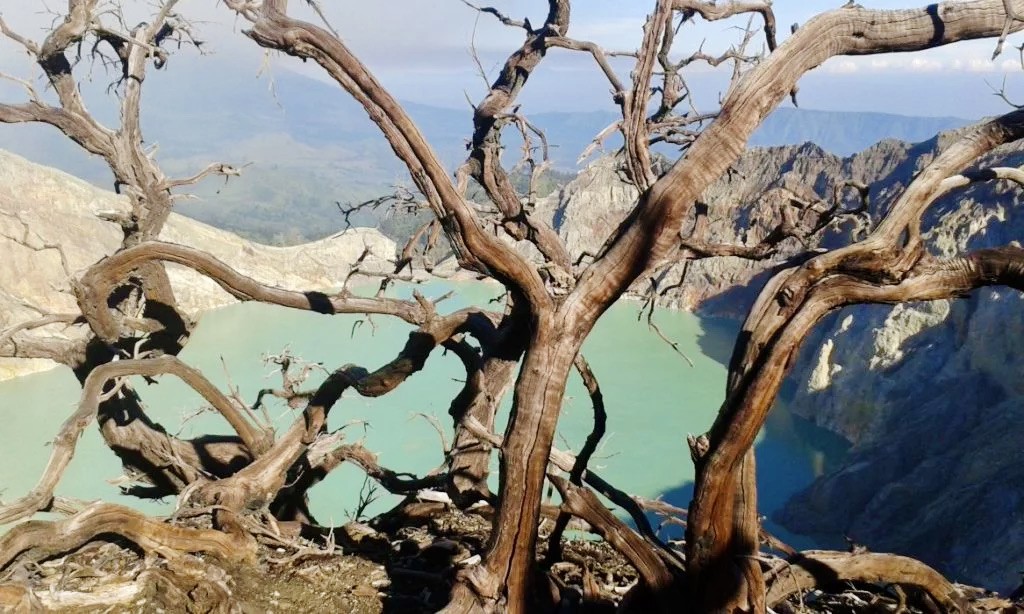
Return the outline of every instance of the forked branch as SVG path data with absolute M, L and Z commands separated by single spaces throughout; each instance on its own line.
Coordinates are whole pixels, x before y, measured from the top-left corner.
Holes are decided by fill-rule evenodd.
M 35 487 L 26 495 L 13 503 L 0 506 L 0 526 L 29 516 L 49 505 L 56 487 L 74 455 L 78 441 L 85 429 L 96 420 L 98 406 L 108 395 L 119 393 L 116 388 L 110 389 L 108 385 L 114 379 L 137 375 L 152 377 L 165 374 L 174 375 L 187 384 L 220 412 L 239 436 L 251 455 L 256 456 L 268 449 L 272 433 L 259 431 L 234 404 L 199 372 L 172 356 L 163 356 L 159 358 L 115 361 L 99 366 L 90 373 L 83 386 L 82 396 L 77 409 L 63 424 L 51 444 L 51 453 L 48 463 Z
M 350 94 L 363 106 L 409 171 L 412 179 L 443 226 L 448 237 L 464 266 L 493 276 L 503 283 L 518 290 L 534 305 L 548 305 L 551 300 L 537 271 L 512 248 L 485 231 L 479 217 L 448 178 L 447 172 L 413 121 L 395 99 L 337 37 L 320 27 L 287 17 L 287 0 L 265 0 L 258 12 L 242 0 L 226 0 L 227 5 L 253 21 L 253 28 L 246 33 L 261 46 L 316 61 Z

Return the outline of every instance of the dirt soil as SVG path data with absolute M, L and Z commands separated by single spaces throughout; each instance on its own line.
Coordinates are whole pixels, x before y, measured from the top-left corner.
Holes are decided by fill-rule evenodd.
M 116 541 L 96 541 L 73 553 L 39 563 L 13 564 L 0 577 L 0 612 L 137 612 L 141 613 L 204 612 L 279 613 L 289 612 L 374 614 L 435 612 L 446 604 L 455 574 L 464 567 L 477 564 L 490 528 L 490 520 L 474 513 L 447 512 L 381 531 L 359 524 L 349 524 L 326 542 L 263 535 L 256 563 L 228 565 L 192 555 L 161 556 L 140 554 L 134 545 Z M 604 541 L 577 539 L 564 542 L 562 560 L 549 569 L 553 585 L 562 589 L 564 611 L 611 612 L 638 579 L 635 570 Z M 836 595 L 812 590 L 774 608 L 782 613 L 921 612 L 897 588 L 851 586 Z M 971 612 L 1024 612 L 1024 607 L 977 590 L 962 587 L 972 598 Z M 587 585 L 590 599 L 583 609 L 577 607 Z M 542 540 L 538 554 L 542 558 L 547 544 Z
M 257 563 L 228 565 L 199 556 L 182 555 L 170 560 L 155 556 L 142 556 L 131 543 L 97 541 L 71 554 L 36 564 L 12 565 L 0 578 L 0 612 L 26 612 L 47 611 L 67 613 L 100 612 L 290 612 L 375 614 L 385 612 L 435 612 L 445 605 L 457 570 L 478 563 L 491 523 L 479 515 L 450 512 L 384 533 L 359 524 L 347 531 L 362 536 L 357 549 L 326 545 L 296 538 L 277 544 L 261 539 Z M 565 542 L 564 560 L 553 567 L 552 573 L 564 586 L 582 586 L 584 573 L 594 576 L 610 604 L 616 602 L 636 580 L 636 572 L 611 547 L 601 541 L 579 540 Z M 339 542 L 350 541 L 352 537 L 339 535 Z

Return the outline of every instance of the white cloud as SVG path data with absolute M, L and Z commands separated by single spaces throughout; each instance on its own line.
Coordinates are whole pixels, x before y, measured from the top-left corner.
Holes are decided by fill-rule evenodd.
M 999 66 L 1000 70 L 1009 72 L 1014 71 L 1022 71 L 1022 66 L 1020 60 L 1014 60 L 1008 59 L 1002 61 Z
M 996 68 L 995 65 L 991 60 L 983 58 L 972 58 L 964 62 L 964 69 L 970 72 L 994 72 Z
M 911 70 L 921 72 L 934 72 L 941 71 L 944 67 L 944 63 L 940 60 L 933 59 L 925 57 L 914 57 L 909 63 L 907 67 Z
M 1024 72 L 1019 58 L 1008 58 L 992 61 L 991 56 L 992 49 L 990 45 L 976 45 L 958 48 L 954 46 L 935 49 L 913 54 L 896 54 L 884 56 L 854 57 L 833 58 L 824 64 L 820 71 L 833 74 L 870 73 L 1003 73 L 1012 74 Z
M 858 62 L 848 58 L 837 58 L 826 63 L 823 68 L 826 72 L 841 74 L 857 73 L 860 68 Z

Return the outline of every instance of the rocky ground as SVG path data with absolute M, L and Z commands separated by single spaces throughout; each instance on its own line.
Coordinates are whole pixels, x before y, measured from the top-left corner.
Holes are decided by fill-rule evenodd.
M 456 572 L 477 563 L 491 524 L 483 515 L 446 510 L 398 525 L 382 520 L 378 531 L 365 524 L 348 524 L 324 542 L 268 534 L 261 536 L 257 562 L 249 564 L 224 564 L 209 558 L 181 554 L 171 560 L 152 555 L 141 558 L 130 544 L 97 541 L 76 552 L 37 563 L 9 566 L 0 576 L 0 611 L 81 613 L 103 611 L 134 612 L 289 612 L 374 614 L 382 612 L 408 613 L 435 612 L 445 605 Z M 638 580 L 635 571 L 611 547 L 601 540 L 579 539 L 565 541 L 563 560 L 551 568 L 548 582 L 554 594 L 562 594 L 560 612 L 612 612 L 629 601 L 628 593 Z M 774 613 L 931 612 L 926 599 L 910 590 L 879 584 L 844 584 L 824 590 L 805 590 L 774 606 Z M 971 612 L 1023 612 L 1021 604 L 961 585 Z

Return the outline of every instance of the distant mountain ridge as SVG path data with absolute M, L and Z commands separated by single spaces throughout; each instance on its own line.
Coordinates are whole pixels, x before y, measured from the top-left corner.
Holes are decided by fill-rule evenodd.
M 147 78 L 142 120 L 148 144 L 157 146 L 157 157 L 168 172 L 187 177 L 213 160 L 248 165 L 240 181 L 204 183 L 193 190 L 200 200 L 181 202 L 176 211 L 251 239 L 278 244 L 293 244 L 325 237 L 345 227 L 336 204 L 364 201 L 390 191 L 395 183 L 409 184 L 407 173 L 361 107 L 337 86 L 289 71 L 279 71 L 270 78 L 259 78 L 224 58 L 213 57 L 190 71 L 156 71 Z M 771 115 L 750 141 L 755 146 L 797 145 L 810 140 L 826 151 L 845 156 L 881 140 L 892 138 L 913 142 L 924 140 L 938 132 L 969 123 L 958 118 L 917 118 L 877 113 L 848 113 L 782 108 Z M 0 147 L 39 163 L 54 166 L 108 190 L 112 184 L 108 170 L 99 159 L 88 157 L 55 130 L 43 127 L 5 126 L 0 132 Z M 577 158 L 597 134 L 619 118 L 612 108 L 583 113 L 535 113 L 522 109 L 547 135 L 555 169 L 577 171 Z M 470 108 L 452 109 L 406 102 L 405 106 L 445 164 L 452 170 L 464 159 L 472 128 Z M 114 112 L 102 104 L 109 99 L 98 81 L 85 91 L 90 107 L 103 119 Z M 521 145 L 514 129 L 508 129 L 505 149 L 508 161 L 513 163 Z M 350 221 L 357 225 L 377 226 L 381 212 L 364 212 Z M 613 136 L 604 147 L 613 151 L 622 140 Z M 674 148 L 662 151 L 674 158 Z
M 863 151 L 885 139 L 892 139 L 913 143 L 924 142 L 939 133 L 959 128 L 977 121 L 953 117 L 915 117 L 876 112 L 855 112 L 810 110 L 787 107 L 781 107 L 771 114 L 750 140 L 750 146 L 767 147 L 813 143 L 830 153 L 845 157 Z

